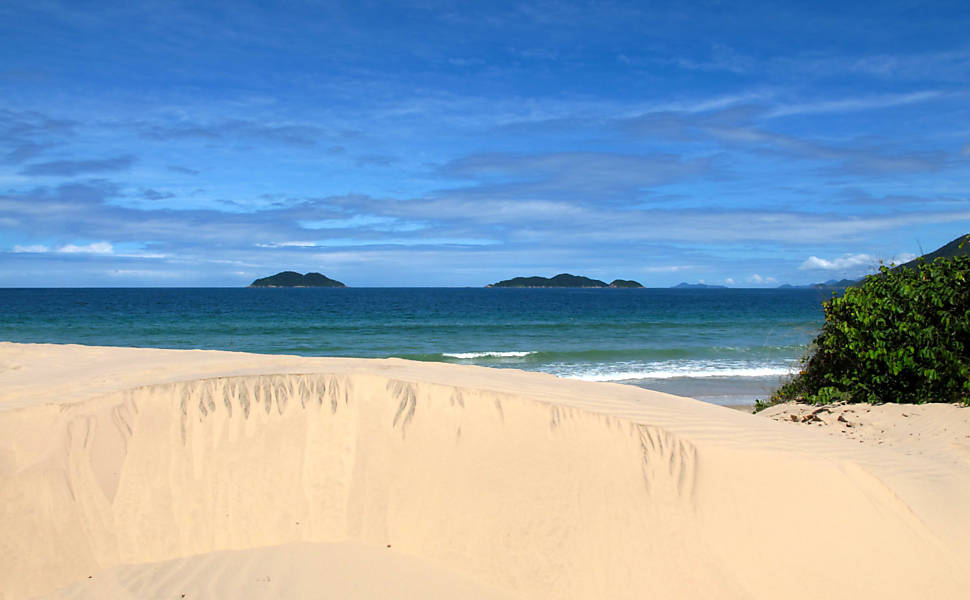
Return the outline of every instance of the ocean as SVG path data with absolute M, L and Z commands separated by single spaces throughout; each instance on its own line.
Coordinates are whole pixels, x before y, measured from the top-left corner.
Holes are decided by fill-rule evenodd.
M 570 378 L 621 383 L 688 396 L 724 405 L 749 404 L 770 394 L 797 366 L 824 319 L 821 304 L 831 293 L 801 289 L 628 289 L 377 288 L 309 289 L 221 288 L 67 288 L 63 289 L 0 289 L 0 341 L 172 348 L 194 348 L 312 356 L 391 357 L 539 371 Z

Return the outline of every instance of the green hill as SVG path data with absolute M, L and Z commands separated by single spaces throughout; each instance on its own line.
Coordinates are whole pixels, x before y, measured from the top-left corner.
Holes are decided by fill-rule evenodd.
M 284 271 L 272 276 L 258 279 L 252 282 L 249 287 L 317 287 L 340 288 L 346 287 L 342 282 L 331 279 L 319 273 L 312 272 L 304 275 L 291 271 Z
M 563 273 L 550 278 L 537 276 L 527 277 L 516 277 L 512 279 L 502 281 L 486 286 L 487 287 L 520 288 L 603 288 L 610 287 L 605 282 L 580 276 Z
M 957 256 L 963 256 L 970 255 L 970 234 L 964 234 L 938 249 L 906 263 L 900 265 L 894 268 L 918 268 L 920 262 L 931 262 L 937 258 L 953 258 Z
M 634 289 L 643 288 L 643 285 L 638 282 L 634 280 L 627 280 L 617 279 L 612 282 L 609 285 L 610 288 L 628 289 Z

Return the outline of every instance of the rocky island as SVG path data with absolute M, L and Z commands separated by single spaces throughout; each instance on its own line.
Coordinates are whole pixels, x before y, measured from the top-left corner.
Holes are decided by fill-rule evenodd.
M 330 278 L 315 272 L 311 272 L 304 275 L 291 271 L 284 271 L 272 276 L 258 279 L 252 282 L 249 287 L 310 287 L 341 288 L 346 287 L 344 283 Z
M 485 287 L 512 288 L 643 288 L 641 284 L 632 280 L 622 280 L 618 279 L 609 284 L 604 281 L 563 273 L 550 278 L 538 276 L 524 277 L 517 277 L 488 285 Z
M 609 288 L 634 289 L 639 288 L 643 288 L 644 286 L 638 282 L 634 280 L 627 280 L 617 279 L 609 284 Z

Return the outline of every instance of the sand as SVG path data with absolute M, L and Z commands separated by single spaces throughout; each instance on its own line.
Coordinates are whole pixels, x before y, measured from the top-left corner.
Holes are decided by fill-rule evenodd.
M 925 456 L 937 463 L 948 462 L 956 468 L 970 464 L 970 408 L 960 404 L 886 404 L 874 406 L 866 404 L 837 404 L 822 406 L 813 406 L 794 403 L 785 403 L 763 410 L 760 415 L 788 424 L 817 429 L 823 433 L 870 445 L 886 446 L 904 454 Z
M 964 598 L 970 586 L 970 472 L 967 409 L 922 407 L 919 419 L 888 413 L 871 421 L 873 436 L 881 423 L 884 438 L 849 439 L 835 428 L 773 419 L 624 385 L 563 380 L 544 374 L 397 360 L 326 359 L 213 352 L 0 343 L 0 598 L 107 598 L 666 598 Z M 917 428 L 922 444 L 895 425 L 900 419 Z

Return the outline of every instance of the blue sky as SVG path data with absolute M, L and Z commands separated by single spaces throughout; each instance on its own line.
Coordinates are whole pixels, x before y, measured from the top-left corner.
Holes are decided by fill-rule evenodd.
M 603 279 L 630 278 L 659 288 L 683 281 L 758 287 L 861 276 L 879 264 L 931 250 L 970 230 L 970 6 L 965 2 L 799 3 L 655 2 L 109 2 L 5 1 L 0 8 L 0 286 L 235 286 L 281 270 L 318 271 L 356 286 L 481 285 L 516 275 L 552 275 L 564 271 Z

